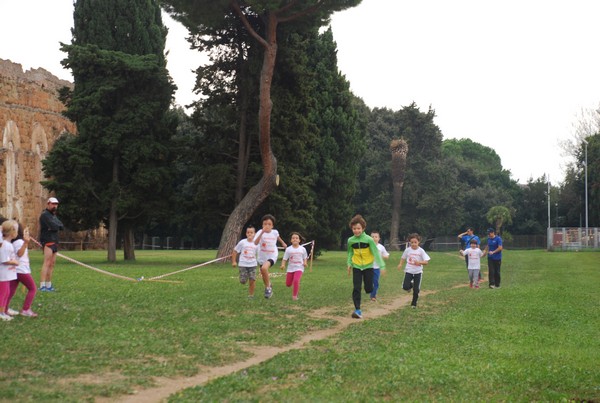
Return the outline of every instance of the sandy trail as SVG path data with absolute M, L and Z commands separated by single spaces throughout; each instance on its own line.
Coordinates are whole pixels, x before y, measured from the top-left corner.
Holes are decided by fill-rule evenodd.
M 332 336 L 342 331 L 352 324 L 381 317 L 409 304 L 412 299 L 412 293 L 400 296 L 387 303 L 380 302 L 363 304 L 363 313 L 365 317 L 361 320 L 354 319 L 349 316 L 343 316 L 329 314 L 334 308 L 323 308 L 307 313 L 312 317 L 320 319 L 331 319 L 337 321 L 336 325 L 327 329 L 315 331 L 304 335 L 295 343 L 281 347 L 264 346 L 260 347 L 253 347 L 253 356 L 246 360 L 219 367 L 200 367 L 200 373 L 192 377 L 178 378 L 153 378 L 157 386 L 137 391 L 131 395 L 108 398 L 97 398 L 96 402 L 118 402 L 137 403 L 162 402 L 172 394 L 184 389 L 204 384 L 212 380 L 250 367 L 266 361 L 280 354 L 291 350 L 305 348 L 313 341 L 322 340 Z M 421 291 L 420 298 L 434 292 L 432 291 Z

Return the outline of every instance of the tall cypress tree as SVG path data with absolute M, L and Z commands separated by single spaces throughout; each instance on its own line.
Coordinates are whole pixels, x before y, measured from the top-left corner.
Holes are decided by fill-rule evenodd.
M 169 141 L 174 130 L 174 122 L 168 112 L 175 88 L 167 72 L 164 52 L 166 29 L 162 23 L 158 2 L 154 0 L 78 0 L 75 4 L 72 44 L 61 47 L 69 56 L 61 63 L 72 70 L 74 81 L 73 93 L 62 93 L 67 105 L 66 116 L 77 123 L 78 135 L 73 138 L 66 137 L 59 142 L 56 152 L 52 151 L 44 165 L 46 176 L 53 178 L 44 185 L 62 195 L 71 222 L 89 222 L 90 215 L 109 227 L 108 261 L 115 261 L 119 222 L 123 228 L 125 259 L 134 259 L 133 246 L 133 230 L 150 219 L 169 195 Z M 68 148 L 77 148 L 79 158 L 73 162 L 77 170 L 77 182 L 73 181 L 68 171 L 60 168 Z

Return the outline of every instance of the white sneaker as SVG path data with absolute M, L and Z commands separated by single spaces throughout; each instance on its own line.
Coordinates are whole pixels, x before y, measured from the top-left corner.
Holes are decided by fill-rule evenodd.
M 13 320 L 13 317 L 4 313 L 0 313 L 0 320 L 5 321 L 9 321 Z
M 8 308 L 6 313 L 11 316 L 15 316 L 19 315 L 19 311 L 14 310 L 10 308 Z

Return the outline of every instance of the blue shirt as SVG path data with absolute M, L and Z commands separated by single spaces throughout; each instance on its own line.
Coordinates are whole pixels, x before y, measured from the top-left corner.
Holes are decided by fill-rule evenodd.
M 477 242 L 478 247 L 480 244 L 480 238 L 476 235 L 471 235 L 473 236 L 468 235 L 464 235 L 461 239 L 466 244 L 464 245 L 465 249 L 471 248 L 470 247 L 470 243 L 471 239 L 475 239 Z
M 502 246 L 502 240 L 500 236 L 497 235 L 493 238 L 488 238 L 488 259 L 497 261 L 502 259 L 502 251 L 500 251 L 489 256 L 489 252 L 493 252 L 501 246 Z

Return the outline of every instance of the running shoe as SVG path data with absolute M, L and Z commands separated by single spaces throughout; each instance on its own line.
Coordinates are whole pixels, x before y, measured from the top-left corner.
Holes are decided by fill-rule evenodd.
M 13 317 L 4 313 L 0 313 L 0 320 L 5 321 L 9 321 L 13 320 Z
M 30 317 L 37 317 L 38 315 L 38 314 L 34 312 L 30 309 L 26 310 L 21 311 L 21 316 Z
M 352 314 L 352 317 L 357 319 L 361 319 L 362 317 L 362 313 L 360 309 L 355 310 Z

